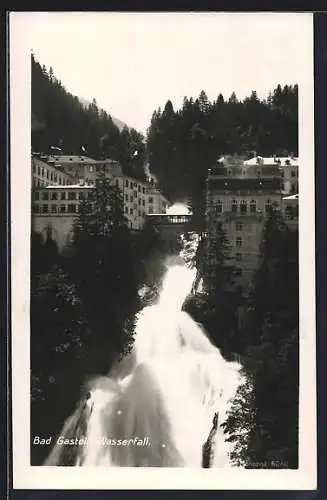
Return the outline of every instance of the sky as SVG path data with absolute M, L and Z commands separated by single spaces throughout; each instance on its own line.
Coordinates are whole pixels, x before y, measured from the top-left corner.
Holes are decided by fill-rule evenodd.
M 196 98 L 203 89 L 211 100 L 215 100 L 221 92 L 227 99 L 234 90 L 241 100 L 254 89 L 262 99 L 279 84 L 283 85 L 299 83 L 303 69 L 301 59 L 309 46 L 306 42 L 312 26 L 311 14 L 295 13 L 245 13 L 120 13 L 96 12 L 78 13 L 74 12 L 32 13 L 14 13 L 21 25 L 21 32 L 27 50 L 33 50 L 37 60 L 48 68 L 52 66 L 55 75 L 69 92 L 90 101 L 95 98 L 99 106 L 114 116 L 143 133 L 148 129 L 153 111 L 170 99 L 176 109 L 181 106 L 184 96 Z

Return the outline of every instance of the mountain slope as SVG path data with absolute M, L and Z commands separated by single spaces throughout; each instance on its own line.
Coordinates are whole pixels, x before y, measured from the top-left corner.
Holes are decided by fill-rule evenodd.
M 118 128 L 120 132 L 126 127 L 129 129 L 128 125 L 122 121 L 117 118 L 110 115 L 111 118 L 113 122 Z M 81 97 L 77 97 L 80 103 L 86 108 L 91 104 L 90 102 L 85 99 Z
M 107 113 L 99 108 L 94 100 L 90 105 L 82 104 L 78 98 L 67 91 L 60 81 L 56 78 L 51 67 L 49 70 L 39 64 L 32 55 L 31 61 L 32 83 L 31 94 L 31 141 L 32 151 L 47 153 L 51 151 L 51 146 L 57 146 L 66 154 L 72 155 L 81 153 L 81 147 L 85 148 L 87 156 L 96 159 L 110 158 L 119 161 L 126 175 L 143 180 L 145 176 L 144 167 L 146 156 L 146 150 L 143 135 L 132 128 L 124 127 L 120 130 L 123 124 L 120 120 L 115 123 Z

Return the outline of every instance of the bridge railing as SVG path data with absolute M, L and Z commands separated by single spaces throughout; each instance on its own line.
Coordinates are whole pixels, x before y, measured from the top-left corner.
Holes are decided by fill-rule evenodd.
M 185 224 L 189 222 L 192 216 L 190 215 L 180 215 L 160 214 L 148 214 L 147 216 L 148 218 L 153 224 L 158 225 L 165 225 L 165 224 L 169 225 L 176 224 Z

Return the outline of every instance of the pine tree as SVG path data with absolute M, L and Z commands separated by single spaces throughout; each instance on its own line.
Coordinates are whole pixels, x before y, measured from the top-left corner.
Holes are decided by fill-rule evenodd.
M 203 210 L 203 184 L 207 171 L 219 156 L 227 154 L 247 154 L 254 149 L 266 156 L 291 152 L 296 155 L 298 150 L 298 105 L 297 86 L 288 86 L 283 90 L 280 85 L 271 95 L 267 102 L 259 99 L 255 90 L 242 101 L 238 100 L 234 91 L 226 102 L 220 93 L 216 102 L 211 104 L 203 90 L 197 99 L 185 97 L 181 109 L 175 111 L 170 100 L 167 102 L 163 113 L 157 111 L 153 114 L 147 137 L 147 152 L 151 171 L 155 174 L 159 182 L 159 187 L 172 202 L 188 197 L 192 199 L 193 211 Z
M 128 348 L 132 339 L 131 332 L 127 333 L 124 324 L 138 307 L 137 285 L 135 268 L 136 264 L 132 251 L 132 240 L 123 211 L 123 202 L 119 190 L 110 184 L 110 180 L 100 176 L 97 181 L 90 200 L 81 203 L 79 215 L 75 222 L 74 235 L 74 241 L 68 264 L 70 268 L 89 323 L 94 336 L 91 348 L 97 349 L 102 357 L 105 369 L 109 368 L 111 362 Z

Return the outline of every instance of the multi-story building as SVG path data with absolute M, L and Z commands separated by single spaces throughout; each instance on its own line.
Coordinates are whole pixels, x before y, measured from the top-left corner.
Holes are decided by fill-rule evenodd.
M 249 162 L 244 162 L 242 158 L 227 157 L 218 161 L 216 166 L 209 170 L 207 180 L 207 225 L 209 270 L 210 268 L 210 259 L 214 259 L 214 255 L 217 222 L 220 221 L 230 246 L 230 265 L 235 266 L 234 277 L 234 284 L 241 288 L 245 293 L 259 264 L 259 253 L 265 218 L 273 205 L 281 209 L 283 190 L 283 178 L 279 164 L 273 161 L 265 162 L 261 157 Z
M 140 230 L 144 225 L 147 212 L 147 196 L 146 192 L 147 186 L 145 182 L 142 182 L 128 176 L 122 174 L 121 176 L 115 178 L 115 182 L 121 191 L 123 197 L 125 217 L 128 219 L 131 230 Z
M 34 230 L 43 234 L 49 234 L 49 228 L 53 229 L 52 233 L 61 251 L 71 239 L 73 223 L 77 216 L 80 200 L 85 198 L 94 187 L 96 180 L 101 172 L 121 191 L 124 207 L 124 214 L 128 222 L 130 229 L 136 231 L 142 229 L 151 203 L 151 197 L 157 202 L 152 204 L 159 213 L 165 213 L 167 200 L 156 189 L 154 194 L 152 189 L 148 190 L 148 184 L 125 174 L 119 163 L 110 159 L 98 161 L 86 157 L 66 156 L 48 157 L 44 155 L 33 155 L 32 160 L 33 167 L 32 172 L 32 216 Z
M 299 192 L 298 185 L 298 158 L 292 155 L 289 157 L 279 157 L 275 156 L 271 157 L 263 157 L 257 156 L 248 160 L 244 161 L 244 166 L 253 166 L 262 165 L 263 167 L 267 167 L 278 166 L 280 169 L 282 180 L 282 191 L 284 195 L 295 194 Z
M 119 162 L 111 159 L 97 160 L 84 156 L 74 155 L 56 155 L 54 156 L 49 156 L 47 161 L 54 165 L 56 169 L 69 175 L 74 182 L 78 182 L 82 179 L 86 182 L 94 182 L 98 176 L 100 172 L 106 177 L 121 176 L 121 167 Z
M 45 155 L 32 155 L 32 186 L 35 188 L 39 188 L 44 187 L 50 184 L 66 185 L 70 184 L 72 180 L 71 176 L 63 172 L 58 170 L 55 166 L 54 162 L 48 160 L 48 157 Z
M 152 186 L 148 186 L 146 191 L 147 199 L 147 213 L 150 214 L 165 214 L 168 207 L 168 201 L 156 187 Z
M 36 232 L 42 234 L 44 241 L 50 232 L 52 239 L 56 241 L 59 251 L 62 251 L 65 247 L 71 243 L 73 235 L 73 226 L 78 213 L 78 208 L 79 202 L 83 199 L 88 199 L 91 195 L 93 185 L 75 185 L 71 184 L 66 186 L 58 185 L 49 185 L 43 188 L 33 190 L 32 211 L 32 229 Z
M 286 223 L 290 230 L 298 230 L 299 215 L 298 204 L 299 194 L 283 197 L 282 204 L 282 212 Z

